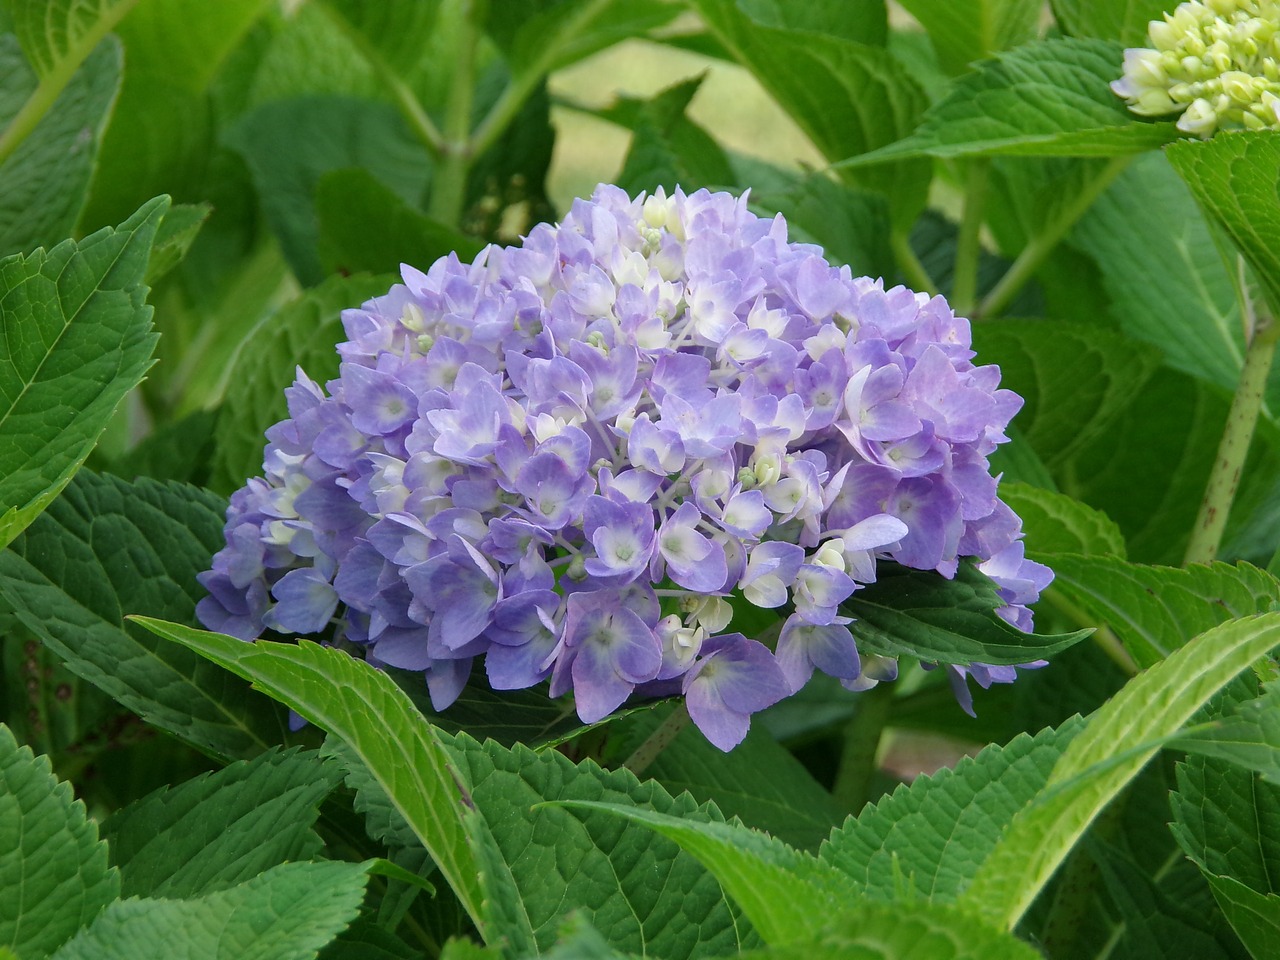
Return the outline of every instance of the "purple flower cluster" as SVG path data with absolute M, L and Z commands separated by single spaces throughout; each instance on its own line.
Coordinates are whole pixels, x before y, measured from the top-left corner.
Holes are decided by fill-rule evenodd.
M 832 268 L 817 247 L 788 242 L 783 218 L 757 218 L 741 197 L 703 192 L 634 198 L 604 185 L 556 226 L 538 225 L 519 247 L 489 247 L 470 265 L 450 255 L 424 273 L 405 266 L 402 285 L 344 315 L 341 374 L 323 389 L 301 373 L 287 393 L 290 418 L 270 428 L 263 473 L 232 496 L 224 548 L 214 558 L 198 614 L 208 627 L 248 639 L 270 630 L 298 635 L 324 631 L 340 609 L 342 636 L 364 646 L 369 661 L 424 672 L 433 702 L 441 710 L 458 696 L 479 657 L 493 689 L 522 689 L 548 679 L 553 697 L 572 690 L 582 720 L 599 721 L 633 695 L 683 694 L 694 722 L 723 750 L 745 737 L 751 714 L 800 689 L 818 668 L 857 690 L 895 674 L 895 663 L 860 656 L 839 605 L 861 585 L 874 581 L 878 557 L 953 577 L 960 556 L 974 557 L 1001 588 L 1005 620 L 1029 630 L 1028 609 L 1052 574 L 1023 557 L 1019 519 L 999 498 L 987 461 L 1022 399 L 998 387 L 998 368 L 973 366 L 969 325 L 944 302 Z M 736 596 L 759 608 L 788 608 L 774 649 L 728 629 Z M 968 673 L 1001 681 L 1007 672 L 974 666 Z

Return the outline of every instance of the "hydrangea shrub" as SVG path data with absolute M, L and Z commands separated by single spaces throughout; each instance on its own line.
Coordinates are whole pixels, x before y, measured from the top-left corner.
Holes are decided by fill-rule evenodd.
M 340 376 L 322 388 L 301 372 L 288 393 L 290 418 L 269 430 L 263 473 L 235 494 L 198 614 L 208 627 L 248 639 L 263 633 L 318 634 L 339 612 L 341 637 L 363 647 L 370 662 L 424 672 L 434 705 L 443 710 L 458 696 L 479 658 L 493 689 L 523 689 L 549 679 L 553 697 L 572 690 L 581 720 L 599 721 L 633 696 L 683 694 L 694 722 L 724 750 L 745 736 L 751 714 L 802 688 L 816 668 L 859 690 L 896 674 L 894 662 L 862 662 L 840 603 L 875 578 L 878 559 L 953 576 L 962 557 L 971 557 L 999 585 L 1005 620 L 1029 631 L 1029 610 L 1052 574 L 1023 555 L 1020 520 L 1000 499 L 987 462 L 1022 400 L 999 386 L 999 368 L 975 365 L 969 326 L 945 302 L 832 267 L 816 246 L 788 241 L 785 220 L 756 217 L 743 198 L 705 191 L 633 197 L 604 185 L 556 226 L 540 225 L 517 247 L 490 246 L 470 265 L 451 256 L 422 271 L 404 266 L 402 284 L 345 315 Z M 734 601 L 785 612 L 775 650 L 732 629 Z M 1014 669 L 970 667 L 981 683 L 1013 679 Z

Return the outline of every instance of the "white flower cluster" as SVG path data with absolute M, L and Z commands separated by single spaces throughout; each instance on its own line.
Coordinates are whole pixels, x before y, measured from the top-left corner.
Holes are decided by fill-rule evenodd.
M 1206 139 L 1219 130 L 1280 129 L 1280 0 L 1195 0 L 1179 4 L 1174 12 L 1149 24 L 1150 48 L 1132 48 L 1125 50 L 1124 77 L 1110 84 L 1115 93 L 1126 99 L 1132 112 L 1150 117 L 1181 113 L 1177 129 Z

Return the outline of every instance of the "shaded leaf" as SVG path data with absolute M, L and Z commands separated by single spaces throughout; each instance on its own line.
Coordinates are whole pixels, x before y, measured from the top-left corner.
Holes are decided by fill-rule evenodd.
M 651 192 L 660 184 L 670 194 L 678 184 L 689 193 L 698 188 L 731 185 L 734 174 L 721 147 L 699 126 L 684 114 L 704 77 L 699 76 L 662 90 L 651 99 L 637 105 L 631 126 L 633 131 L 632 143 L 615 183 L 632 195 L 644 190 Z
M 1000 498 L 1021 518 L 1028 552 L 1034 557 L 1055 553 L 1068 553 L 1090 555 L 1111 555 L 1123 559 L 1125 555 L 1124 539 L 1118 527 L 1106 515 L 1062 494 L 1025 484 L 1002 480 L 999 489 Z
M 900 0 L 902 6 L 920 22 L 932 41 L 942 66 L 952 74 L 964 72 L 970 64 L 998 52 L 1018 46 L 1035 36 L 1043 4 L 1038 0 Z
M 1161 19 L 1164 12 L 1172 9 L 1168 0 L 1050 0 L 1054 15 L 1065 32 L 1074 36 L 1088 36 L 1116 40 L 1127 46 L 1149 46 L 1148 21 Z

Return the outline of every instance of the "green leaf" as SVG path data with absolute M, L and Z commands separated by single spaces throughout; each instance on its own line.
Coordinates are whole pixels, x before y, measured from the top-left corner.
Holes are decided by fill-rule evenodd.
M 1124 689 L 1092 716 L 1085 729 L 1074 738 L 1054 768 L 1040 801 L 1020 810 L 960 900 L 993 923 L 1011 930 L 1098 814 L 1157 752 L 1159 741 L 1176 733 L 1217 690 L 1280 642 L 1280 613 L 1229 622 L 1206 632 L 1128 683 Z
M 948 96 L 925 112 L 918 129 L 904 140 L 836 165 L 845 169 L 907 158 L 1014 155 L 1100 157 L 1142 152 L 1164 144 L 1178 135 L 1173 123 L 1151 123 L 1137 119 L 1107 85 L 1118 76 L 1123 53 L 1119 45 L 1100 40 L 1067 38 L 1028 44 L 979 64 L 975 72 L 959 77 Z
M 1090 635 L 1087 629 L 1059 635 L 1026 634 L 993 614 L 1003 603 L 994 584 L 970 563 L 963 563 L 954 578 L 949 581 L 937 573 L 881 564 L 877 572 L 877 581 L 856 592 L 843 606 L 855 620 L 850 627 L 861 651 L 891 657 L 906 656 L 939 663 L 1021 664 L 1062 651 Z
M 1105 434 L 1112 422 L 1139 394 L 1161 363 L 1160 351 L 1103 328 L 1069 324 L 1015 320 L 998 320 L 980 324 L 974 333 L 981 360 L 999 365 L 1003 387 L 1017 391 L 1026 401 L 1016 420 L 1019 432 L 1052 470 L 1061 470 L 1087 443 Z
M 61 657 L 73 672 L 88 680 L 151 723 L 220 757 L 251 757 L 286 736 L 286 713 L 222 670 L 123 621 L 123 614 L 140 610 L 193 624 L 196 601 L 204 592 L 195 580 L 223 541 L 221 531 L 224 501 L 194 488 L 145 480 L 133 483 L 83 472 L 41 518 L 0 557 L 0 596 L 23 624 Z
M 138 960 L 143 957 L 178 956 L 192 960 L 218 960 L 227 956 L 243 960 L 309 960 L 353 920 L 360 909 L 371 864 L 335 862 L 305 862 L 279 865 L 236 887 L 188 900 L 130 899 L 112 904 L 95 922 L 55 953 L 52 960 Z
M 227 392 L 216 426 L 215 485 L 228 489 L 238 488 L 247 477 L 261 474 L 265 429 L 288 416 L 284 390 L 294 382 L 296 367 L 301 366 L 313 380 L 322 384 L 338 375 L 339 358 L 334 346 L 345 337 L 339 315 L 342 309 L 356 307 L 369 298 L 386 292 L 393 278 L 361 276 L 329 279 L 297 300 L 263 319 L 248 332 L 230 365 Z
M 892 276 L 895 269 L 889 247 L 889 208 L 884 196 L 844 185 L 823 174 L 814 173 L 796 180 L 785 190 L 752 193 L 752 204 L 764 215 L 781 212 L 787 221 L 789 238 L 794 241 L 818 243 L 829 262 L 849 265 L 855 276 Z
M 470 262 L 484 246 L 480 241 L 433 220 L 412 207 L 365 169 L 338 169 L 324 174 L 317 181 L 315 198 L 318 221 L 318 251 L 324 273 L 349 275 L 362 272 L 396 274 L 404 262 L 424 269 L 437 259 L 455 251 L 464 262 Z
M 165 215 L 157 232 L 148 264 L 146 281 L 150 286 L 183 260 L 200 230 L 212 212 L 212 207 L 206 203 L 174 205 Z
M 321 0 L 359 39 L 359 46 L 367 58 L 377 57 L 390 73 L 403 77 L 413 69 L 422 58 L 429 45 L 440 11 L 440 0 L 400 0 L 371 4 L 358 0 Z
M 1169 365 L 1233 391 L 1243 362 L 1243 339 L 1234 278 L 1224 263 L 1209 227 L 1188 189 L 1161 154 L 1138 157 L 1076 225 L 1070 241 L 1095 259 L 1101 270 L 1104 288 L 1111 302 L 1112 319 L 1123 333 L 1162 349 Z
M 242 116 L 225 134 L 225 142 L 245 159 L 251 172 L 265 215 L 297 277 L 305 286 L 317 285 L 324 277 L 318 250 L 318 228 L 315 206 L 315 188 L 322 175 L 334 169 L 364 168 L 407 204 L 416 204 L 426 185 L 431 163 L 425 148 L 413 135 L 392 105 L 350 97 L 330 96 L 301 98 L 267 103 Z
M 942 66 L 951 74 L 963 73 L 972 62 L 1020 45 L 1036 36 L 1043 4 L 1038 0 L 900 0 L 902 7 L 919 21 L 932 41 Z
M 1107 623 L 1139 666 L 1149 666 L 1169 656 L 1189 639 L 1232 618 L 1280 610 L 1280 580 L 1247 563 L 1231 565 L 1222 562 L 1178 568 L 1134 564 L 1117 557 L 1059 555 L 1040 556 L 1055 572 L 1054 588 L 1098 623 Z
M 949 902 L 962 893 L 1018 812 L 1038 797 L 1063 751 L 1084 726 L 1077 716 L 1056 729 L 1045 729 L 1034 737 L 1021 733 L 1005 746 L 989 745 L 975 757 L 962 759 L 953 767 L 898 787 L 892 794 L 871 805 L 833 834 L 818 854 L 822 860 L 850 877 L 864 896 L 876 900 L 901 900 L 908 891 L 929 900 Z
M 165 197 L 149 202 L 119 228 L 102 230 L 79 242 L 67 240 L 52 249 L 0 260 L 0 436 L 0 547 L 8 543 L 56 497 L 85 459 L 123 397 L 143 378 L 155 343 L 143 280 L 153 237 L 169 202 Z
M 0 947 L 10 947 L 26 960 L 37 960 L 49 954 L 119 895 L 120 877 L 108 863 L 107 844 L 98 839 L 97 827 L 87 816 L 83 804 L 73 800 L 71 786 L 54 778 L 47 757 L 35 758 L 29 748 L 19 746 L 6 726 L 0 723 L 0 887 L 6 894 L 0 901 Z
M 103 472 L 109 472 L 126 479 L 145 477 L 157 480 L 170 480 L 206 487 L 210 485 L 211 463 L 214 453 L 214 434 L 218 414 L 211 411 L 200 410 L 162 424 L 139 444 L 116 458 L 107 458 L 103 461 L 90 461 L 90 467 L 100 466 Z M 103 451 L 95 450 L 95 456 Z
M 785 109 L 829 162 L 867 153 L 903 137 L 914 128 L 927 102 L 918 84 L 884 48 L 854 42 L 842 36 L 795 29 L 780 29 L 759 23 L 732 0 L 690 0 L 713 35 L 757 78 L 766 91 Z M 895 227 L 907 228 L 924 206 L 931 170 L 927 163 L 912 163 L 858 173 L 857 184 L 888 195 Z
M 1273 682 L 1262 694 L 1236 703 L 1230 712 L 1190 731 L 1188 736 L 1175 741 L 1174 746 L 1189 753 L 1224 760 L 1256 773 L 1274 786 L 1280 786 L 1280 690 Z
M 1050 0 L 1054 15 L 1065 32 L 1074 36 L 1097 37 L 1119 41 L 1128 47 L 1149 46 L 1148 23 L 1152 20 L 1160 20 L 1165 11 L 1173 9 L 1167 0 Z
M 782 945 L 742 954 L 740 960 L 917 960 L 1036 960 L 1042 956 L 1038 950 L 1007 933 L 987 926 L 969 913 L 953 906 L 918 902 L 888 904 L 860 903 L 845 908 L 820 939 Z
M 615 183 L 632 195 L 642 190 L 649 191 L 660 185 L 670 193 L 678 185 L 689 191 L 699 188 L 732 185 L 734 175 L 724 151 L 704 130 L 685 115 L 685 110 L 695 95 L 705 75 L 700 75 L 660 91 L 650 100 L 637 104 L 632 125 L 632 143 Z
M 758 725 L 753 726 L 744 741 L 727 754 L 715 748 L 694 726 L 685 726 L 645 770 L 645 776 L 659 781 L 673 796 L 687 791 L 698 802 L 714 802 L 721 811 L 800 849 L 815 850 L 842 818 L 830 794 L 813 777 L 794 756 Z M 620 724 L 627 730 L 627 747 L 637 746 L 670 714 L 671 706 L 638 712 Z
M 119 43 L 112 39 L 102 43 L 73 76 L 47 114 L 0 165 L 0 256 L 33 250 L 39 246 L 50 246 L 73 232 L 85 202 L 96 159 L 120 81 L 122 63 Z M 35 92 L 37 79 L 23 60 L 13 35 L 0 35 L 0 72 L 13 92 Z M 0 98 L 0 131 L 14 119 L 14 114 Z
M 738 0 L 738 5 L 750 18 L 763 25 L 775 28 L 832 35 L 863 43 L 883 46 L 888 40 L 888 14 L 884 0 L 863 0 L 851 5 L 843 0 L 811 0 L 805 4 L 791 3 L 786 0 Z
M 503 52 L 515 84 L 529 83 L 553 70 L 560 69 L 623 40 L 666 25 L 680 13 L 680 5 L 659 0 L 527 0 L 518 4 L 488 4 L 484 9 L 484 29 Z
M 42 78 L 57 72 L 71 74 L 133 5 L 136 0 L 9 0 L 9 9 L 14 31 L 33 67 Z
M 1275 946 L 1280 938 L 1280 896 L 1273 893 L 1264 895 L 1252 890 L 1232 877 L 1216 876 L 1209 877 L 1209 883 L 1214 896 L 1231 926 L 1256 960 L 1267 960 L 1274 955 Z
M 281 863 L 313 859 L 320 855 L 324 844 L 313 829 L 320 802 L 336 787 L 342 776 L 335 765 L 321 762 L 314 753 L 272 751 L 175 786 L 161 789 L 112 814 L 103 824 L 103 833 L 110 846 L 112 863 L 119 867 L 123 882 L 122 895 L 188 899 L 238 885 Z
M 853 883 L 824 863 L 766 834 L 734 824 L 707 822 L 701 823 L 639 807 L 615 803 L 560 801 L 569 808 L 605 812 L 646 827 L 672 840 L 703 864 L 740 907 L 767 944 L 779 944 L 816 937 L 854 893 Z
M 1206 141 L 1186 140 L 1170 145 L 1165 152 L 1169 162 L 1188 185 L 1201 207 L 1221 225 L 1256 272 L 1268 294 L 1272 310 L 1280 310 L 1280 190 L 1280 133 L 1272 131 L 1245 132 L 1229 132 Z
M 520 744 L 508 749 L 491 742 L 481 744 L 463 733 L 447 742 L 471 789 L 471 797 L 491 830 L 497 858 L 488 862 L 495 876 L 505 874 L 506 910 L 519 914 L 532 927 L 539 951 L 551 946 L 566 910 L 579 909 L 596 928 L 609 931 L 610 942 L 617 950 L 676 960 L 731 954 L 760 942 L 756 933 L 727 901 L 719 883 L 691 856 L 645 827 L 623 823 L 610 814 L 539 805 L 547 801 L 590 801 L 612 803 L 627 809 L 650 809 L 687 824 L 721 819 L 715 806 L 699 808 L 689 796 L 673 797 L 656 781 L 639 782 L 628 770 L 605 771 L 589 760 L 576 764 L 554 749 L 534 753 Z
M 475 818 L 467 814 L 475 808 L 468 788 L 435 732 L 388 677 L 346 653 L 302 640 L 298 645 L 259 641 L 251 643 L 158 620 L 136 618 L 142 626 L 234 672 L 295 710 L 299 715 L 345 741 L 359 757 L 425 846 L 482 934 L 490 929 L 477 856 L 486 845 Z
M 1068 553 L 1088 555 L 1109 555 L 1124 559 L 1126 546 L 1120 530 L 1106 515 L 1060 493 L 1006 480 L 999 485 L 999 496 L 1022 520 L 1028 553 L 1034 557 L 1057 553 Z

